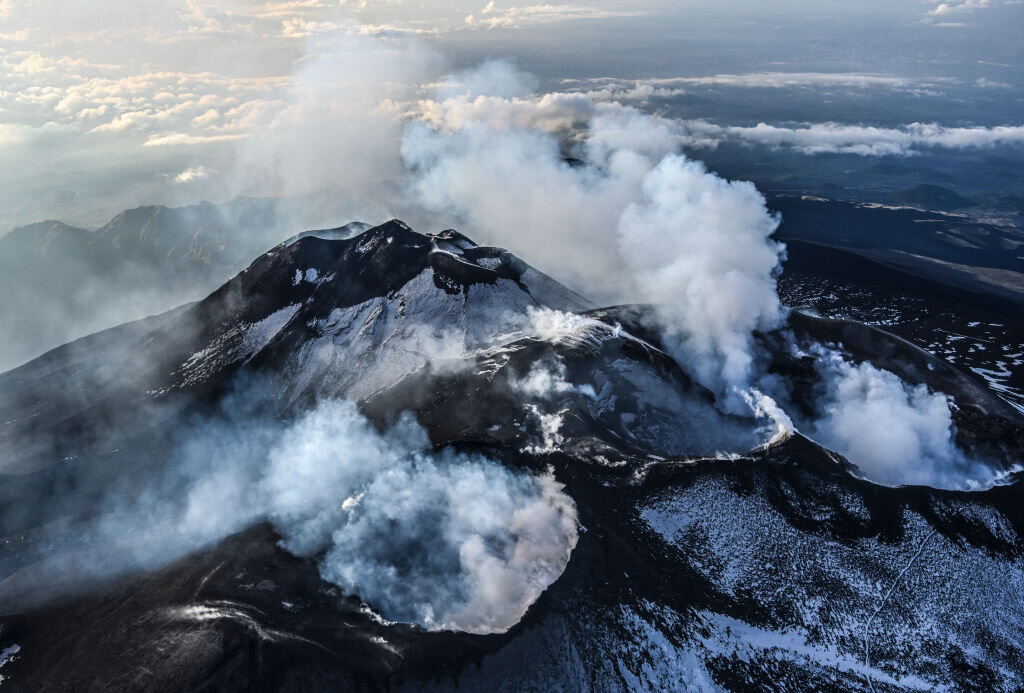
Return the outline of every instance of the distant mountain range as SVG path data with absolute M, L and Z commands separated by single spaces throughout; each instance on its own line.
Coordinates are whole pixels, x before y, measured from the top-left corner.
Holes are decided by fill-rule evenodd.
M 963 196 L 952 190 L 941 186 L 926 184 L 921 184 L 892 193 L 891 197 L 894 201 L 936 210 L 954 210 L 977 206 L 977 202 Z
M 97 230 L 81 229 L 53 220 L 16 228 L 0 239 L 0 372 L 69 341 L 104 328 L 157 313 L 203 298 L 262 252 L 304 225 L 300 203 L 271 199 L 240 198 L 224 205 L 204 203 L 178 208 L 150 206 L 126 210 Z M 925 279 L 954 292 L 1024 303 L 1024 231 L 975 221 L 963 216 L 804 196 L 778 195 L 770 198 L 769 205 L 783 215 L 777 237 L 790 243 L 813 244 L 841 250 L 917 280 Z M 931 186 L 919 186 L 907 195 L 932 195 Z
M 203 297 L 245 265 L 252 257 L 282 239 L 275 237 L 286 224 L 287 214 L 278 200 L 241 198 L 225 205 L 204 203 L 178 208 L 147 206 L 123 211 L 97 230 L 87 230 L 52 220 L 19 227 L 0 238 L 0 370 L 6 370 L 48 349 L 103 328 L 159 312 Z

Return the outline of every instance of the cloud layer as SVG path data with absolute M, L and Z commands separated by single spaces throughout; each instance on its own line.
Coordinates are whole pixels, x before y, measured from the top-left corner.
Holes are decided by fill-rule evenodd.
M 497 7 L 494 0 L 490 0 L 479 12 L 466 16 L 465 23 L 468 27 L 492 29 L 501 28 L 519 28 L 528 26 L 578 20 L 606 19 L 616 17 L 635 16 L 643 12 L 605 9 L 575 5 L 561 4 L 557 5 L 546 3 L 524 6 L 515 6 L 503 8 Z
M 752 127 L 721 127 L 702 122 L 690 122 L 689 126 L 701 135 L 696 145 L 732 140 L 776 148 L 791 148 L 808 154 L 841 153 L 869 156 L 906 156 L 930 148 L 961 149 L 981 149 L 1024 144 L 1024 125 L 985 127 L 946 127 L 933 123 L 914 123 L 898 128 L 891 128 L 823 123 L 784 127 L 761 123 Z
M 347 158 L 348 167 L 320 165 L 319 190 L 334 176 L 341 176 L 338 188 L 368 172 L 362 164 L 382 133 L 382 110 L 407 115 L 447 66 L 434 49 L 444 44 L 460 57 L 518 51 L 528 59 L 536 45 L 515 43 L 529 36 L 549 47 L 548 28 L 555 24 L 576 42 L 582 27 L 611 41 L 608 25 L 624 26 L 623 17 L 646 14 L 670 28 L 680 17 L 653 3 L 625 9 L 603 2 L 514 4 L 465 2 L 444 8 L 412 6 L 408 3 L 311 0 L 251 3 L 234 0 L 141 1 L 108 13 L 63 0 L 43 3 L 10 0 L 0 18 L 0 75 L 0 141 L 18 173 L 0 181 L 0 233 L 10 225 L 57 217 L 76 225 L 97 226 L 121 209 L 149 203 L 182 204 L 207 199 L 222 201 L 236 195 L 294 195 L 293 175 L 271 175 L 273 163 L 256 158 L 266 140 L 281 140 L 281 152 L 303 141 L 290 135 L 298 108 L 326 115 L 314 126 L 323 130 L 322 142 L 337 141 L 329 132 L 346 122 L 366 128 L 368 143 L 335 153 L 335 162 Z M 686 116 L 689 107 L 670 100 L 698 89 L 718 102 L 723 90 L 818 90 L 830 101 L 840 91 L 857 100 L 878 89 L 937 99 L 947 92 L 956 100 L 984 88 L 989 93 L 1015 85 L 1006 63 L 984 75 L 919 77 L 870 70 L 825 72 L 795 62 L 785 70 L 594 78 L 589 70 L 607 71 L 614 52 L 605 60 L 567 67 L 567 74 L 544 74 L 560 88 L 535 98 L 546 100 L 543 113 L 506 114 L 508 118 L 535 117 L 550 131 L 572 125 L 594 103 L 631 102 L 671 108 L 683 118 L 672 122 L 687 145 L 697 149 L 730 140 L 812 153 L 907 154 L 930 147 L 993 147 L 1019 142 L 1019 122 L 1005 122 L 1003 128 L 921 122 L 872 133 L 871 123 L 734 123 L 726 115 L 712 123 Z M 299 106 L 295 96 L 306 89 L 300 82 L 333 73 L 313 66 L 335 63 L 339 80 L 318 85 L 319 100 Z M 415 56 L 401 82 L 389 80 L 376 53 Z M 1008 4 L 969 1 L 936 5 L 932 19 L 967 16 L 972 9 Z M 204 168 L 211 171 L 201 186 L 173 184 L 182 170 Z M 361 38 L 377 40 L 377 45 L 359 44 L 366 60 L 341 46 Z M 235 175 L 235 169 L 247 166 L 264 177 Z M 652 74 L 649 60 L 636 68 Z M 360 77 L 361 64 L 375 71 Z M 264 142 L 235 147 L 254 138 Z M 381 177 L 394 172 L 381 166 Z

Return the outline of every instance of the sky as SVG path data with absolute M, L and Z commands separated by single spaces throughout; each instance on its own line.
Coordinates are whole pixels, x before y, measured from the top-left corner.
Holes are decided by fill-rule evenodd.
M 302 162 L 318 154 L 349 157 L 347 184 L 372 185 L 395 172 L 372 164 L 372 127 L 362 148 L 351 143 L 334 151 L 333 114 L 342 113 L 353 124 L 385 112 L 401 120 L 447 74 L 495 57 L 508 59 L 536 77 L 541 92 L 585 93 L 594 100 L 618 101 L 691 122 L 713 143 L 730 140 L 815 154 L 840 151 L 868 156 L 905 155 L 921 148 L 992 148 L 1024 142 L 1020 27 L 1024 27 L 1024 4 L 1017 0 L 752 2 L 748 0 L 648 0 L 627 4 L 596 0 L 576 4 L 414 0 L 154 1 L 0 0 L 0 234 L 19 224 L 51 218 L 94 228 L 124 208 L 153 203 L 180 205 L 207 199 L 219 203 L 237 195 L 292 195 L 330 186 L 333 181 L 305 175 L 300 186 L 283 179 L 281 158 L 292 145 L 309 148 Z M 323 139 L 292 137 L 299 130 L 323 134 Z M 297 93 L 318 99 L 297 109 Z M 268 157 L 264 143 L 279 142 Z

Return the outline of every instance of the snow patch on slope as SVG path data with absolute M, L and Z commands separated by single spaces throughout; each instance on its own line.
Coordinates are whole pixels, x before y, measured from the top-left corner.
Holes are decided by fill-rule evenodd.
M 397 290 L 352 306 L 333 309 L 328 316 L 313 323 L 317 336 L 304 343 L 288 361 L 293 397 L 303 393 L 345 395 L 358 399 L 395 384 L 407 376 L 427 366 L 441 370 L 465 367 L 463 362 L 493 345 L 507 330 L 507 315 L 521 313 L 535 305 L 533 299 L 511 280 L 499 279 L 493 284 L 473 284 L 460 293 L 452 294 L 437 286 L 434 269 L 429 267 Z
M 1024 634 L 1024 573 L 1020 560 L 1000 557 L 935 533 L 925 517 L 904 508 L 902 537 L 894 542 L 872 535 L 850 541 L 799 529 L 761 494 L 744 493 L 723 479 L 710 475 L 687 487 L 652 499 L 639 510 L 639 519 L 685 555 L 687 562 L 722 593 L 741 603 L 746 595 L 757 594 L 765 622 L 744 624 L 713 614 L 702 615 L 711 632 L 705 645 L 728 657 L 796 660 L 802 669 L 812 660 L 825 670 L 845 672 L 857 680 L 883 682 L 914 689 L 956 688 L 951 656 L 971 667 L 983 667 L 995 673 L 995 689 L 1012 690 L 1024 685 L 1024 675 L 1015 654 Z M 835 487 L 820 490 L 823 495 L 810 502 L 783 481 L 779 485 L 780 503 L 790 502 L 818 521 L 827 522 L 838 512 L 843 522 L 872 516 L 860 495 Z M 993 540 L 1010 535 L 1011 529 L 998 511 L 962 497 L 935 501 L 940 516 L 961 518 L 991 532 Z M 870 625 L 870 666 L 865 666 L 864 635 Z M 979 618 L 978 603 L 988 605 Z
M 293 304 L 280 309 L 254 323 L 234 325 L 214 336 L 206 347 L 192 354 L 179 369 L 180 378 L 179 385 L 186 386 L 202 382 L 222 369 L 238 361 L 250 359 L 266 347 L 294 316 L 300 308 L 300 304 Z
M 0 669 L 15 659 L 17 654 L 21 651 L 21 647 L 17 644 L 13 644 L 0 651 Z M 9 678 L 0 673 L 0 685 Z
M 705 693 L 725 690 L 716 684 L 701 658 L 694 649 L 682 646 L 667 635 L 666 631 L 677 633 L 682 631 L 674 614 L 660 609 L 660 616 L 673 626 L 664 630 L 658 627 L 654 619 L 648 620 L 626 605 L 621 605 L 619 622 L 626 632 L 627 637 L 620 644 L 622 651 L 616 653 L 617 668 L 628 690 L 643 693 L 650 691 L 684 691 L 688 693 Z M 659 610 L 653 604 L 645 603 L 645 607 L 652 610 Z
M 285 326 L 294 316 L 300 307 L 300 304 L 293 304 L 276 311 L 262 320 L 251 325 L 246 331 L 241 345 L 236 353 L 236 359 L 249 359 L 263 349 Z

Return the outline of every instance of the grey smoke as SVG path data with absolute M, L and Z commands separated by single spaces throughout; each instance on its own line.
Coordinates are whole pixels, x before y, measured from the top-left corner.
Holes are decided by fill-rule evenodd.
M 348 518 L 332 535 L 330 547 L 321 565 L 322 577 L 362 596 L 391 619 L 418 623 L 430 629 L 447 628 L 479 633 L 502 632 L 518 621 L 529 606 L 564 570 L 577 538 L 575 507 L 551 476 L 527 476 L 478 458 L 460 457 L 449 451 L 434 458 L 421 457 L 378 474 L 361 494 L 349 497 Z
M 287 429 L 269 455 L 269 467 L 258 485 L 274 525 L 284 536 L 283 547 L 301 556 L 321 556 L 321 576 L 352 593 L 357 593 L 389 619 L 417 623 L 428 628 L 448 628 L 481 633 L 504 631 L 516 622 L 538 595 L 562 573 L 577 538 L 575 506 L 552 478 L 515 472 L 483 457 L 458 454 L 448 449 L 431 456 L 426 433 L 407 415 L 384 436 L 380 436 L 349 402 L 326 402 Z
M 418 624 L 425 628 L 487 633 L 504 631 L 519 620 L 533 601 L 563 572 L 577 539 L 576 507 L 549 472 L 536 474 L 505 467 L 485 457 L 446 450 L 432 453 L 426 432 L 407 414 L 382 434 L 348 401 L 327 400 L 288 425 L 252 409 L 260 393 L 248 388 L 228 398 L 219 416 L 197 420 L 181 431 L 181 443 L 164 471 L 135 486 L 129 475 L 98 504 L 96 517 L 84 526 L 71 524 L 55 531 L 54 546 L 84 546 L 85 551 L 59 550 L 1 582 L 7 595 L 50 589 L 55 581 L 66 591 L 133 571 L 154 569 L 261 521 L 271 521 L 289 552 L 318 561 L 322 578 L 363 599 L 387 619 Z
M 431 81 L 443 68 L 444 58 L 423 43 L 369 38 L 354 31 L 343 30 L 309 37 L 308 59 L 299 61 L 289 81 L 289 88 L 282 102 L 268 104 L 264 110 L 247 113 L 243 122 L 247 136 L 239 141 L 235 164 L 230 174 L 232 193 L 291 197 L 324 193 L 354 197 L 401 176 L 402 166 L 398 151 L 404 105 L 414 100 L 420 84 Z M 371 191 L 366 212 L 386 213 L 373 205 L 387 202 Z M 348 219 L 377 217 L 352 208 Z
M 524 377 L 517 379 L 513 379 L 511 383 L 514 388 L 528 397 L 535 399 L 545 399 L 559 395 L 574 393 L 591 398 L 597 397 L 594 387 L 589 383 L 575 384 L 568 381 L 564 362 L 560 357 L 556 356 L 549 359 L 536 362 Z

